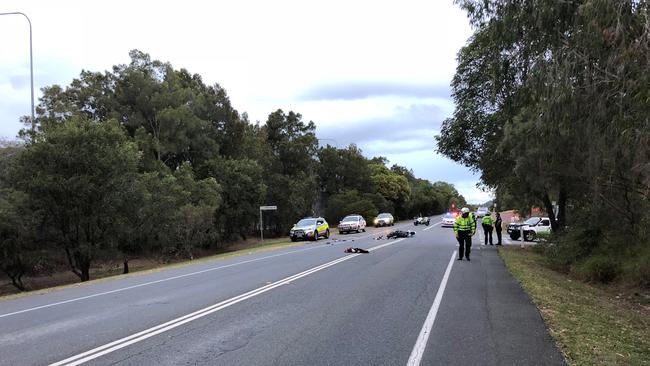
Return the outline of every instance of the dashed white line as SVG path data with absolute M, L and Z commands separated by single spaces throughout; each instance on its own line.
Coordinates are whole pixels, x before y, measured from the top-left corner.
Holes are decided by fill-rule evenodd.
M 427 228 L 422 231 L 425 231 L 429 230 L 436 226 L 441 224 L 441 222 L 434 224 Z
M 107 354 L 175 328 L 192 321 L 206 316 L 255 296 L 265 293 L 273 289 L 327 268 L 348 260 L 360 255 L 361 254 L 351 254 L 307 270 L 267 285 L 229 299 L 159 325 L 82 353 L 52 364 L 49 366 L 73 366 L 82 364 L 100 357 Z M 372 251 L 400 242 L 405 239 L 400 239 L 370 248 L 367 250 Z
M 410 356 L 406 366 L 419 366 L 425 351 L 426 345 L 431 332 L 442 298 L 452 268 L 455 261 L 456 251 L 453 251 L 452 255 L 436 295 L 432 306 L 426 318 Z

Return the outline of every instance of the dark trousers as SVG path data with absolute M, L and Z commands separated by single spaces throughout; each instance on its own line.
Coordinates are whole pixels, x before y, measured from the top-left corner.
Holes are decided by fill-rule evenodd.
M 472 235 L 471 232 L 458 231 L 459 253 L 459 258 L 463 258 L 464 255 L 468 260 L 470 256 L 471 247 L 472 243 L 471 242 Z
M 497 241 L 497 245 L 502 245 L 502 230 L 501 226 L 496 226 L 495 229 L 497 237 L 498 243 Z
M 493 240 L 492 233 L 493 229 L 492 225 L 482 224 L 483 229 L 485 238 L 484 243 L 486 246 L 488 243 L 488 235 L 489 237 L 489 244 L 492 245 L 493 245 Z

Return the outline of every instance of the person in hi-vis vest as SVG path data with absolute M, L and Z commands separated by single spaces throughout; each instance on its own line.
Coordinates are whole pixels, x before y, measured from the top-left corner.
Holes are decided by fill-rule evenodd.
M 454 226 L 454 232 L 459 244 L 459 255 L 458 260 L 462 260 L 464 256 L 469 262 L 470 258 L 471 244 L 471 239 L 476 230 L 476 220 L 469 212 L 469 208 L 465 207 L 461 209 L 461 215 L 457 217 Z
M 493 230 L 493 220 L 491 216 L 491 213 L 488 211 L 484 217 L 482 219 L 482 225 L 484 233 L 484 245 L 488 245 L 488 236 L 489 238 L 489 245 L 493 245 L 493 238 L 492 234 Z

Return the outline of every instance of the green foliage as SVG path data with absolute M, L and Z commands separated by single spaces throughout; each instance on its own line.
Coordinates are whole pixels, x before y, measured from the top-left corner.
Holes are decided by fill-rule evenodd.
M 330 197 L 325 215 L 325 217 L 332 225 L 336 225 L 341 219 L 350 214 L 357 214 L 363 216 L 367 222 L 370 222 L 378 215 L 379 211 L 373 202 L 371 195 L 359 193 L 357 190 L 349 190 L 344 192 L 335 194 Z
M 576 269 L 576 273 L 587 280 L 606 283 L 610 282 L 616 278 L 619 266 L 613 258 L 603 254 L 598 254 L 588 257 L 584 262 L 580 263 Z
M 120 199 L 120 193 L 131 185 L 135 178 L 138 154 L 133 143 L 129 142 L 122 129 L 114 122 L 98 124 L 81 117 L 73 117 L 64 124 L 48 124 L 35 141 L 31 142 L 17 160 L 12 175 L 14 188 L 27 194 L 31 207 L 52 229 L 50 240 L 65 250 L 71 269 L 83 281 L 88 280 L 90 266 L 100 248 L 110 245 L 115 227 L 115 221 L 122 213 L 117 209 Z
M 456 109 L 452 117 L 444 122 L 437 143 L 441 153 L 480 172 L 484 184 L 496 190 L 499 207 L 528 208 L 534 205 L 544 207 L 551 218 L 554 233 L 567 227 L 576 232 L 598 232 L 599 240 L 590 240 L 575 234 L 572 245 L 563 240 L 550 258 L 566 264 L 576 264 L 588 269 L 600 268 L 601 261 L 584 258 L 606 250 L 601 248 L 611 241 L 619 241 L 621 252 L 629 252 L 636 242 L 643 242 L 648 238 L 647 223 L 650 212 L 650 147 L 650 130 L 648 126 L 650 79 L 647 70 L 650 64 L 649 2 L 629 0 L 585 0 L 560 3 L 546 0 L 504 1 L 463 0 L 457 2 L 468 14 L 476 32 L 459 53 L 459 64 L 452 84 Z M 601 220 L 602 212 L 617 216 L 616 220 Z M 552 200 L 558 203 L 557 221 L 552 209 Z

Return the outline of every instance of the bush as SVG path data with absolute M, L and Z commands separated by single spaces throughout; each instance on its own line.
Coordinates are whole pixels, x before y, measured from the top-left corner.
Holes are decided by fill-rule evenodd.
M 540 245 L 544 254 L 547 258 L 551 267 L 559 271 L 565 272 L 569 272 L 574 264 L 589 256 L 598 245 L 599 241 L 602 240 L 602 233 L 597 229 L 583 228 L 585 229 L 577 229 L 565 232 L 554 236 L 553 244 Z
M 583 262 L 577 265 L 575 272 L 584 279 L 589 281 L 607 283 L 616 279 L 619 273 L 619 264 L 613 256 L 602 254 L 597 254 L 590 257 Z
M 633 249 L 633 254 L 624 258 L 621 267 L 621 278 L 626 282 L 637 285 L 646 287 L 650 287 L 650 242 L 641 242 Z

